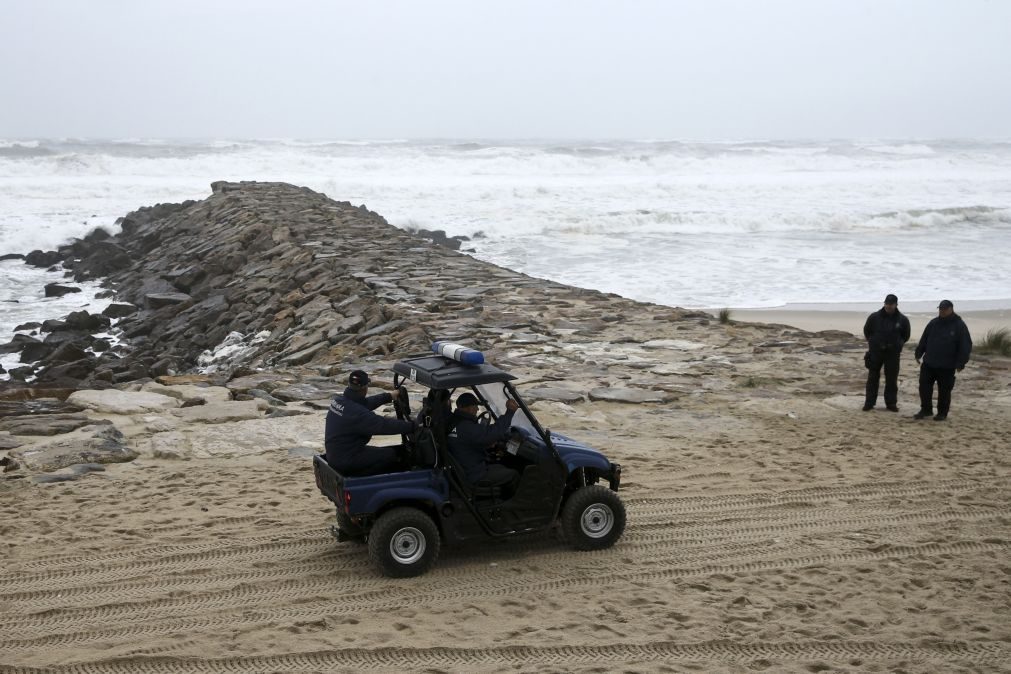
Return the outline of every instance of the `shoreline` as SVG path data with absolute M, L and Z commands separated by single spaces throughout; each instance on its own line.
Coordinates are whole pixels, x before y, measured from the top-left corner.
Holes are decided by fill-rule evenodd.
M 880 304 L 839 303 L 835 304 L 789 304 L 777 307 L 763 308 L 730 308 L 731 321 L 788 325 L 805 331 L 840 330 L 862 337 L 862 329 L 867 316 L 881 308 Z M 980 340 L 990 329 L 1011 328 L 1011 300 L 979 300 L 955 302 L 955 312 L 965 320 L 974 341 Z M 929 320 L 937 316 L 936 308 L 927 302 L 911 302 L 904 305 L 900 301 L 899 310 L 909 318 L 911 327 L 911 342 L 915 342 Z M 701 310 L 718 317 L 720 309 L 707 308 Z

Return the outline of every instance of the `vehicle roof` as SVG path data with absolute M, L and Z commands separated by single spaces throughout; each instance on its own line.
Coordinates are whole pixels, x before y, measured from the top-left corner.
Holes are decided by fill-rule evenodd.
M 469 386 L 488 383 L 504 382 L 516 379 L 516 377 L 492 365 L 486 363 L 479 365 L 466 365 L 438 354 L 427 354 L 404 359 L 394 364 L 394 371 L 424 386 L 437 389 L 449 389 L 461 386 Z

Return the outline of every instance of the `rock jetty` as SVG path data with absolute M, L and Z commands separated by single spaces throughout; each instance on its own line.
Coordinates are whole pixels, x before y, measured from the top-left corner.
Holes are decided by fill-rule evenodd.
M 529 332 L 528 340 L 555 339 L 554 328 L 588 334 L 631 313 L 643 314 L 643 306 L 595 291 L 577 289 L 526 276 L 453 252 L 456 245 L 435 245 L 428 230 L 416 236 L 394 227 L 378 214 L 306 189 L 282 183 L 216 182 L 211 196 L 201 201 L 142 208 L 121 219 L 122 232 L 116 236 L 92 235 L 54 252 L 35 251 L 27 257 L 52 265 L 57 254 L 76 280 L 102 279 L 117 299 L 101 316 L 77 311 L 61 321 L 47 321 L 34 337 L 21 336 L 2 348 L 38 365 L 11 373 L 22 380 L 35 376 L 35 388 L 100 388 L 141 379 L 189 371 L 201 364 L 218 367 L 226 376 L 239 371 L 314 365 L 329 374 L 329 366 L 424 350 L 436 338 L 461 338 L 481 348 L 493 347 L 503 332 Z M 649 312 L 664 319 L 709 320 L 704 316 L 654 306 Z M 110 319 L 122 343 L 109 349 Z M 212 352 L 224 344 L 223 355 L 216 360 Z

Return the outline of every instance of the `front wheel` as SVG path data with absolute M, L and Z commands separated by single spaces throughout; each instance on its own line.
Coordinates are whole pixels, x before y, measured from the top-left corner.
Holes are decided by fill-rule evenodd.
M 581 488 L 571 495 L 563 508 L 561 515 L 561 524 L 563 536 L 568 543 L 579 550 L 595 550 L 607 548 L 614 544 L 623 533 L 626 522 L 626 513 L 624 505 L 617 493 L 601 485 L 594 485 Z
M 419 510 L 412 508 L 402 507 L 393 509 L 383 514 L 374 524 L 368 537 L 369 555 L 373 563 L 383 575 L 391 577 L 413 577 L 426 572 L 435 562 L 439 554 L 441 542 L 438 530 L 431 518 Z

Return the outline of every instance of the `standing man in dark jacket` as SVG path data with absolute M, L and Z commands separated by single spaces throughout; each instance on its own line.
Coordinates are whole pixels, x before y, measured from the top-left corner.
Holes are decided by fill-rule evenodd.
M 868 411 L 874 408 L 878 397 L 880 375 L 883 365 L 885 373 L 885 383 L 884 400 L 889 411 L 898 412 L 897 401 L 897 380 L 899 371 L 901 350 L 910 337 L 910 322 L 897 308 L 897 297 L 893 294 L 887 294 L 882 309 L 869 315 L 862 330 L 868 343 L 867 362 L 868 374 L 863 411 Z
M 951 394 L 955 381 L 955 373 L 962 371 L 969 359 L 972 345 L 970 334 L 965 323 L 953 310 L 953 302 L 943 299 L 938 306 L 938 316 L 927 324 L 916 348 L 915 355 L 918 364 L 922 362 L 919 380 L 921 409 L 913 418 L 922 419 L 932 415 L 933 383 L 937 382 L 937 414 L 933 417 L 935 421 L 945 421 L 950 407 Z
M 399 467 L 397 446 L 375 447 L 368 445 L 373 435 L 409 434 L 415 430 L 415 424 L 410 419 L 401 420 L 379 416 L 372 411 L 394 400 L 392 394 L 385 392 L 368 397 L 369 374 L 361 370 L 355 370 L 350 374 L 348 386 L 342 395 L 334 396 L 330 404 L 326 420 L 325 435 L 326 459 L 330 466 L 342 474 L 349 476 L 373 475 L 395 470 Z
M 506 401 L 506 411 L 493 424 L 483 425 L 478 421 L 479 401 L 472 393 L 467 392 L 460 395 L 457 400 L 457 408 L 453 415 L 454 425 L 447 438 L 448 450 L 464 471 L 465 477 L 471 485 L 482 482 L 497 486 L 515 485 L 519 477 L 518 472 L 501 464 L 486 462 L 487 451 L 496 443 L 507 439 L 514 414 L 519 405 L 511 398 Z

